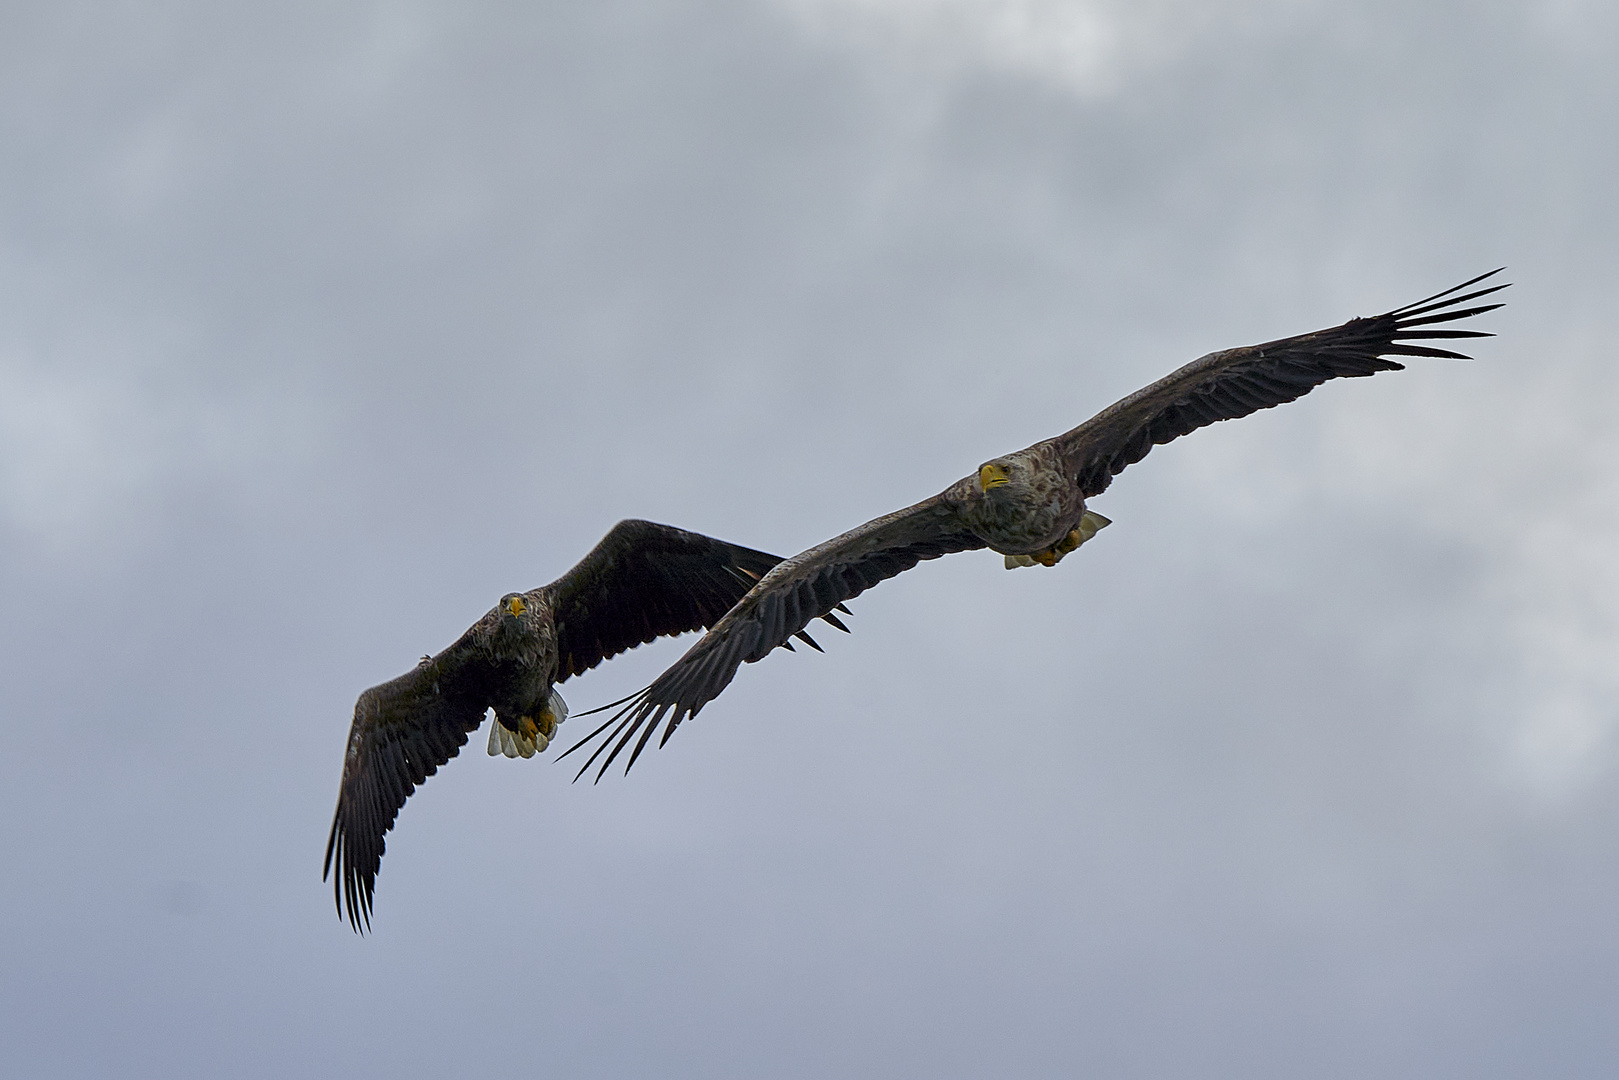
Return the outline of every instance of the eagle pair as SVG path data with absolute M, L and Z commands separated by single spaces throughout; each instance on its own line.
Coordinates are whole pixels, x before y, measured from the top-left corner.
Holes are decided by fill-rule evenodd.
M 398 678 L 363 692 L 356 705 L 322 877 L 337 863 L 337 908 L 357 931 L 368 925 L 385 836 L 412 790 L 452 757 L 494 709 L 488 753 L 528 757 L 545 749 L 567 711 L 555 685 L 641 643 L 698 629 L 709 631 L 675 663 L 567 753 L 605 735 L 579 773 L 601 759 L 596 778 L 628 747 L 627 771 L 662 724 L 661 743 L 725 689 L 742 663 L 757 661 L 796 638 L 819 650 L 806 628 L 818 618 L 841 630 L 845 601 L 929 558 L 988 547 L 1004 555 L 1007 568 L 1055 564 L 1110 522 L 1085 503 L 1152 448 L 1204 426 L 1295 400 L 1326 380 L 1403 369 L 1393 356 L 1469 358 L 1428 342 L 1491 335 L 1444 325 L 1495 309 L 1500 303 L 1466 306 L 1506 285 L 1469 290 L 1499 269 L 1403 308 L 1300 336 L 1209 354 L 1105 409 L 1069 432 L 988 462 L 935 496 L 862 525 L 788 559 L 647 521 L 622 521 L 572 570 L 548 586 L 507 596 L 449 647 Z

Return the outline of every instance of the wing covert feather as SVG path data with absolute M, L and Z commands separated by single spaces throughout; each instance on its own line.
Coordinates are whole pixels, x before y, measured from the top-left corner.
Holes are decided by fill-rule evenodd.
M 669 526 L 628 519 L 615 526 L 578 565 L 546 588 L 551 600 L 558 639 L 559 658 L 556 682 L 576 675 L 621 652 L 659 637 L 711 627 L 781 560 L 777 556 Z

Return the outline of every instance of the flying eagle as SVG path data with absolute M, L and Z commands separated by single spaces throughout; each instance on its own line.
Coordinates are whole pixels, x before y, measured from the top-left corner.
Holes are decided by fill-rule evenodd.
M 666 716 L 660 747 L 684 719 L 695 715 L 726 688 L 742 663 L 759 661 L 814 618 L 926 559 L 987 547 L 1004 555 L 1006 567 L 1052 566 L 1111 522 L 1087 508 L 1086 500 L 1105 491 L 1114 476 L 1158 446 L 1216 421 L 1232 419 L 1297 399 L 1328 380 L 1404 368 L 1389 356 L 1470 358 L 1425 342 L 1493 335 L 1454 328 L 1422 329 L 1479 315 L 1502 305 L 1461 306 L 1507 287 L 1503 285 L 1462 292 L 1497 273 L 1498 269 L 1428 298 L 1375 317 L 1353 319 L 1341 326 L 1253 346 L 1211 353 L 1118 402 L 1067 433 L 990 461 L 930 499 L 878 518 L 778 564 L 677 661 L 641 692 L 592 712 L 623 706 L 563 756 L 609 732 L 578 772 L 581 776 L 610 746 L 596 779 L 639 734 L 624 768 L 628 771 Z
M 551 584 L 523 593 L 510 593 L 441 654 L 423 658 L 413 671 L 361 693 L 347 742 L 339 797 L 326 851 L 323 880 L 330 874 L 335 856 L 340 871 L 333 883 L 340 918 L 346 916 L 356 931 L 368 928 L 375 882 L 388 832 L 412 790 L 457 753 L 493 708 L 488 754 L 529 757 L 545 749 L 568 710 L 554 685 L 640 643 L 711 626 L 781 560 L 776 556 L 664 525 L 628 519 L 615 526 L 577 566 Z M 830 608 L 821 617 L 839 629 L 846 629 Z M 819 648 L 800 626 L 793 636 Z

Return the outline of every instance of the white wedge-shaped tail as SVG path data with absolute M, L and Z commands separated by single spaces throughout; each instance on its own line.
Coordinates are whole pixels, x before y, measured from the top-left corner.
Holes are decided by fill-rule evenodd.
M 568 717 L 568 705 L 554 688 L 537 718 L 524 716 L 519 719 L 519 730 L 513 733 L 497 720 L 492 721 L 487 751 L 490 756 L 503 755 L 510 758 L 529 758 L 546 749 L 555 733 L 557 726 Z

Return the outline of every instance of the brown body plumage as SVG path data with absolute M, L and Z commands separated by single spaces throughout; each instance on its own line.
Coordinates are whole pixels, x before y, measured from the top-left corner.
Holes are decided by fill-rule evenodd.
M 741 664 L 759 660 L 818 615 L 922 561 L 953 552 L 989 547 L 1006 555 L 1006 566 L 1053 565 L 1109 522 L 1086 508 L 1086 499 L 1102 494 L 1116 474 L 1160 445 L 1207 425 L 1294 400 L 1326 381 L 1404 368 L 1390 356 L 1467 358 L 1428 341 L 1491 336 L 1477 331 L 1432 327 L 1492 310 L 1500 305 L 1460 306 L 1507 286 L 1463 292 L 1497 270 L 1414 304 L 1312 333 L 1207 355 L 1113 405 L 1067 433 L 990 462 L 932 498 L 874 520 L 780 563 L 677 662 L 640 693 L 613 705 L 624 707 L 567 753 L 608 732 L 579 773 L 607 752 L 597 776 L 634 740 L 625 769 L 631 766 L 665 717 L 661 746 L 681 722 L 724 691 Z
M 986 462 L 974 476 L 965 477 L 941 494 L 942 501 L 952 509 L 957 519 L 993 550 L 1007 556 L 1032 556 L 1052 548 L 1078 528 L 1087 510 L 1083 495 L 1064 473 L 1057 449 L 1048 443 Z

